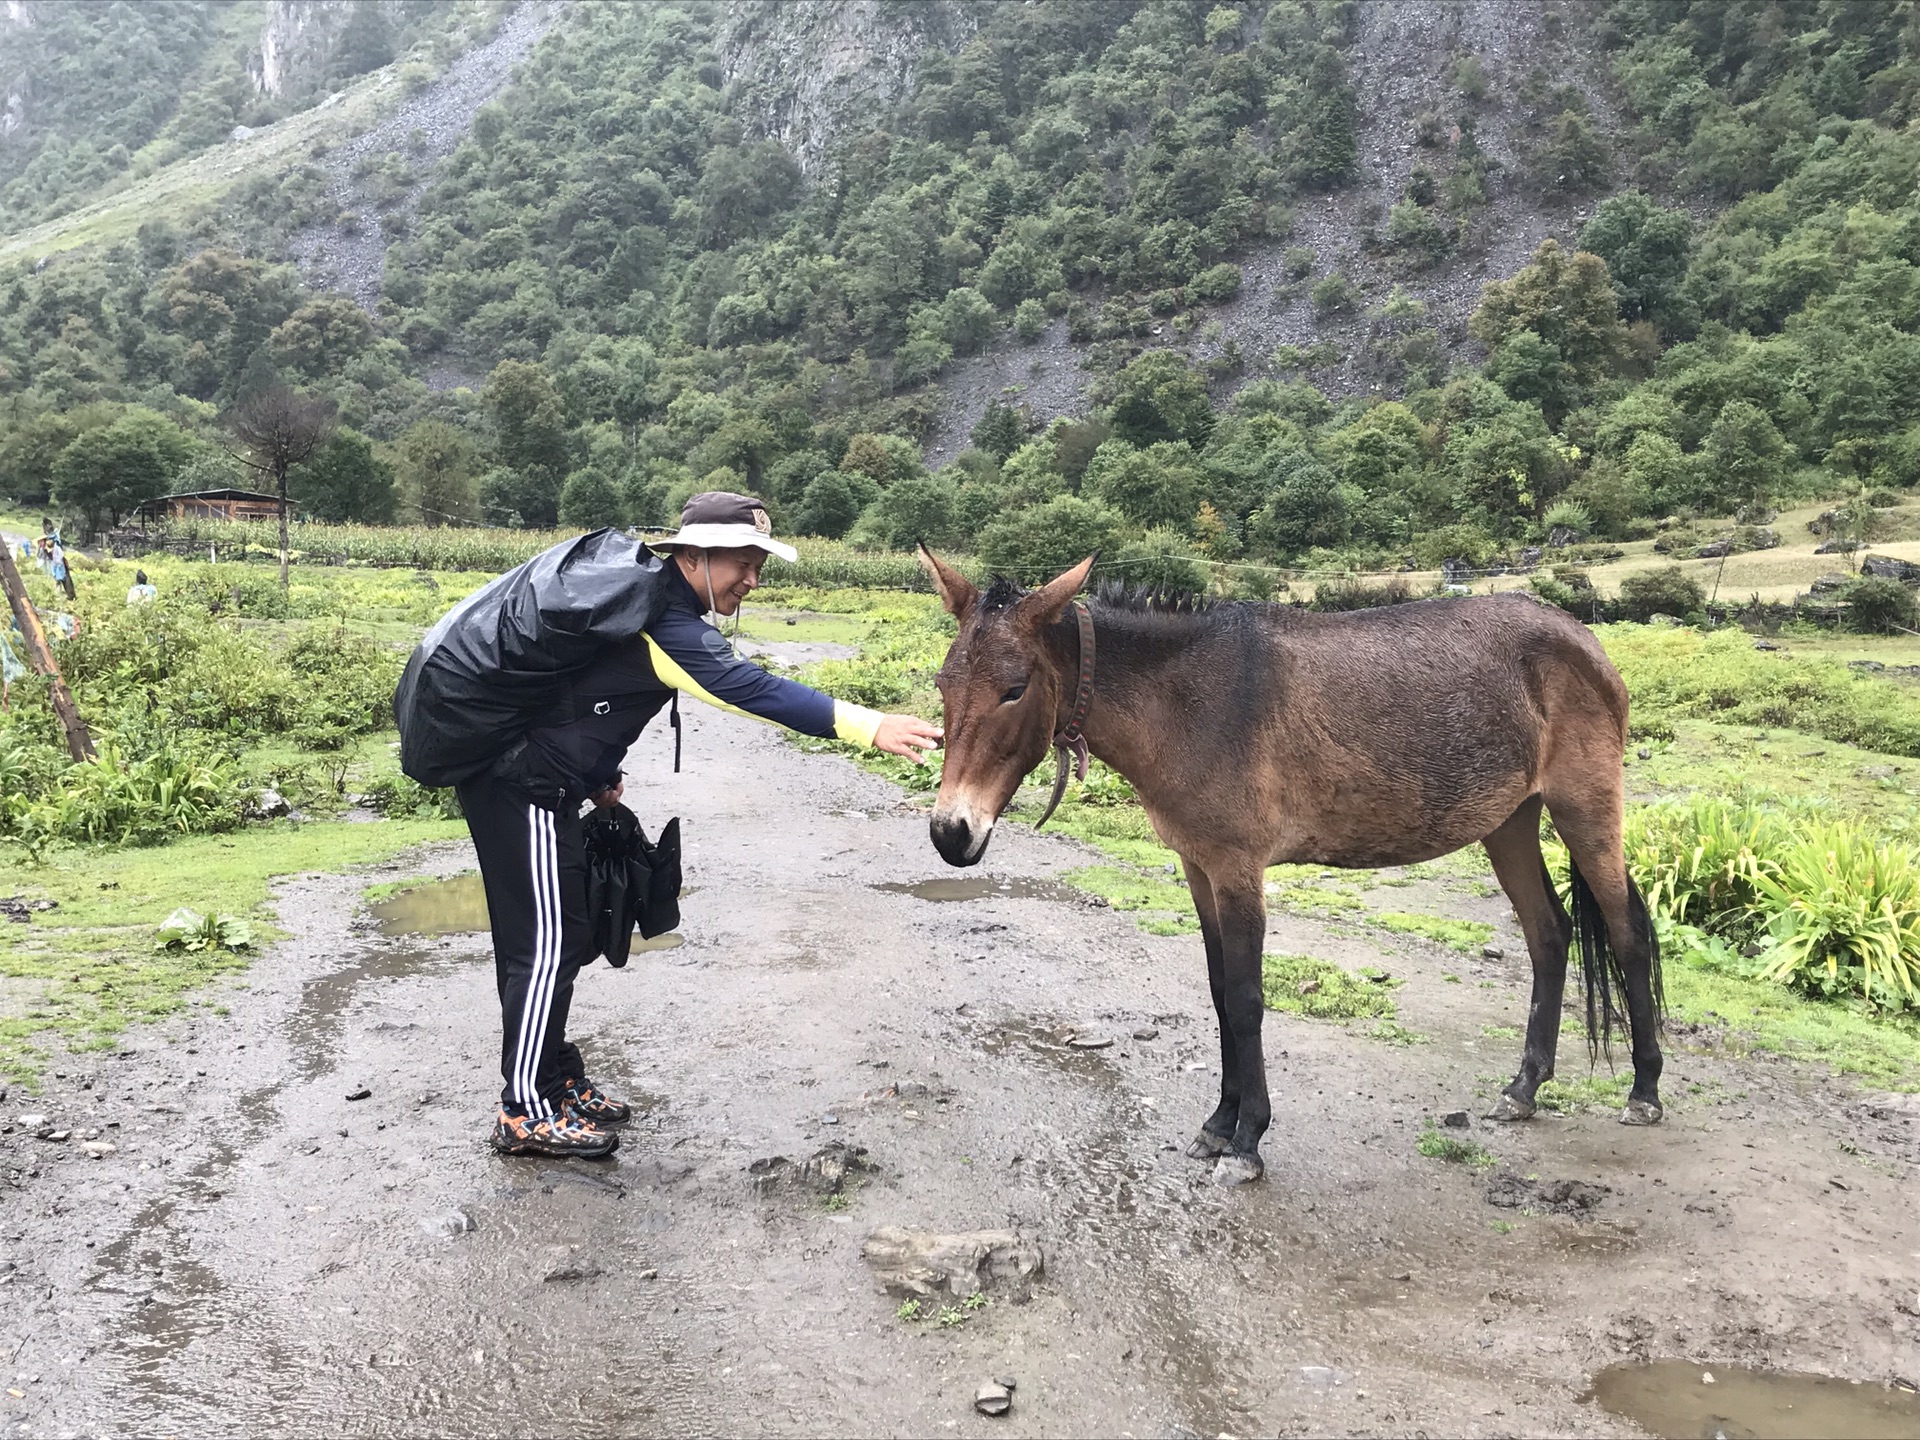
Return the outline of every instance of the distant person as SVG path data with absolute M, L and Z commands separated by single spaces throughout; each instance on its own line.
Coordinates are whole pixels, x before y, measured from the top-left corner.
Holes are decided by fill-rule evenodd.
M 596 1085 L 566 1031 L 576 973 L 594 955 L 581 808 L 615 806 L 623 793 L 621 761 L 644 727 L 678 692 L 814 736 L 854 741 L 920 762 L 942 732 L 916 716 L 883 714 L 833 698 L 738 657 L 705 615 L 732 616 L 756 587 L 768 553 L 794 562 L 797 552 L 775 539 L 762 501 L 738 494 L 710 491 L 687 500 L 678 532 L 647 547 L 604 532 L 567 542 L 475 593 L 430 630 L 407 666 L 395 703 L 405 772 L 425 784 L 454 783 L 472 834 L 488 902 L 502 1015 L 502 1095 L 489 1143 L 502 1154 L 594 1158 L 611 1153 L 631 1108 Z M 636 616 L 631 628 L 607 627 L 606 615 Z M 538 683 L 530 709 L 519 708 L 530 678 Z
M 145 569 L 137 569 L 134 585 L 128 590 L 126 603 L 131 606 L 153 602 L 157 596 L 157 589 L 150 581 Z
M 59 585 L 68 599 L 73 600 L 77 598 L 75 586 L 64 548 L 56 537 L 51 546 L 48 572 L 55 583 Z

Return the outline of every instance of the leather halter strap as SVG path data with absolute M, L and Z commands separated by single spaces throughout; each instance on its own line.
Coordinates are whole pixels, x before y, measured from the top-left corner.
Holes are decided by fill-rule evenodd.
M 1068 777 L 1070 756 L 1076 777 L 1084 782 L 1088 775 L 1089 753 L 1082 729 L 1092 702 L 1096 648 L 1094 625 L 1086 602 L 1077 598 L 1071 603 L 1079 626 L 1079 671 L 1073 705 L 1066 723 L 1053 737 L 1057 760 L 1057 773 L 1051 796 L 1045 810 L 1035 825 L 1036 831 L 1051 817 L 1063 797 Z

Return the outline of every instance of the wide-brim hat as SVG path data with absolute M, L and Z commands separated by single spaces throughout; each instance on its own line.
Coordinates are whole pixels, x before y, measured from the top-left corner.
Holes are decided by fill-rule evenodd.
M 705 492 L 692 497 L 684 504 L 679 531 L 647 543 L 658 549 L 684 547 L 702 549 L 757 548 L 792 563 L 798 561 L 797 549 L 772 538 L 770 518 L 762 500 L 730 492 Z

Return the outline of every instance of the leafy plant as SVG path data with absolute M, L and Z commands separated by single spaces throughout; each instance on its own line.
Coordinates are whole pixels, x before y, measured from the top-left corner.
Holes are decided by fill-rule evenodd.
M 183 905 L 170 913 L 155 932 L 155 950 L 195 953 L 207 951 L 238 951 L 252 946 L 252 927 L 245 921 L 226 914 L 203 914 Z
M 1762 958 L 1762 976 L 1825 998 L 1858 997 L 1883 1010 L 1920 1008 L 1920 862 L 1907 847 L 1878 843 L 1854 827 L 1828 824 L 1806 834 L 1778 857 L 1777 866 L 1754 880 L 1774 945 Z

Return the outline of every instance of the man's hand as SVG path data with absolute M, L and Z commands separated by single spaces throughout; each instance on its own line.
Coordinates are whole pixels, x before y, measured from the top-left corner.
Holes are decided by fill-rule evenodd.
M 944 735 L 941 728 L 912 715 L 891 714 L 883 717 L 875 734 L 874 743 L 876 748 L 924 765 L 926 761 L 922 752 L 938 747 Z
M 598 808 L 610 808 L 619 802 L 624 790 L 624 779 L 622 778 L 609 788 L 594 794 L 590 797 L 592 804 Z

